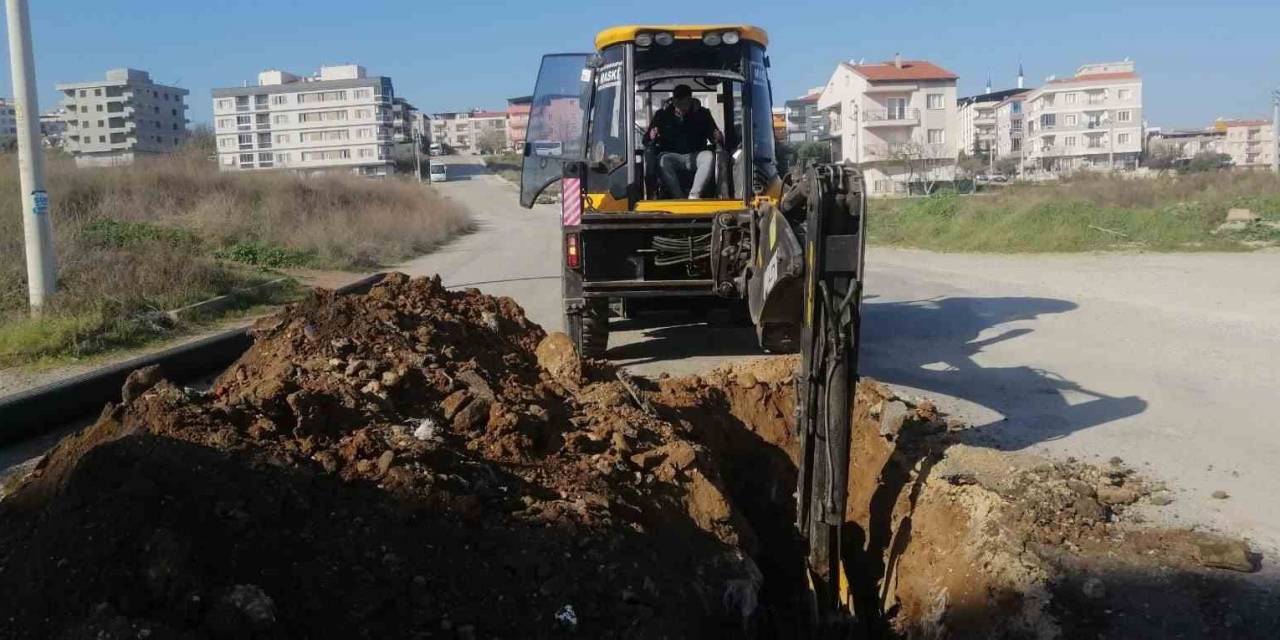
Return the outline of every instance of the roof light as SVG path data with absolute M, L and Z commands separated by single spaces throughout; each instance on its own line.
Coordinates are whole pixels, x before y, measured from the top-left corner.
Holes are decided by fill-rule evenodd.
M 734 31 L 726 31 L 721 36 L 723 43 L 729 45 L 733 45 L 739 43 L 740 36 L 738 32 Z
M 654 41 L 661 46 L 670 46 L 674 41 L 674 37 L 672 33 L 668 32 L 660 32 L 654 35 Z
M 653 43 L 653 34 L 649 33 L 640 33 L 635 36 L 635 45 L 642 47 L 650 47 Z
M 702 39 L 703 43 L 709 46 L 718 46 L 722 41 L 721 35 L 719 33 L 711 32 L 705 34 Z

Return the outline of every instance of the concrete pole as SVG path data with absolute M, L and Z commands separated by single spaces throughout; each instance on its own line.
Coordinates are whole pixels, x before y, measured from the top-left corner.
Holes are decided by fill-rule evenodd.
M 414 131 L 413 140 L 413 145 L 415 157 L 415 164 L 417 175 L 417 179 L 419 183 L 423 182 L 421 167 L 420 147 L 421 141 L 421 131 Z
M 27 0 L 6 0 L 10 57 L 17 126 L 17 136 L 29 296 L 29 303 L 33 314 L 39 314 L 50 296 L 56 291 L 56 276 L 52 226 L 48 210 L 48 199 L 44 183 L 44 159 L 40 140 L 38 103 Z
M 1272 127 L 1273 147 L 1271 157 L 1271 168 L 1273 172 L 1280 173 L 1280 89 L 1273 90 L 1273 116 Z

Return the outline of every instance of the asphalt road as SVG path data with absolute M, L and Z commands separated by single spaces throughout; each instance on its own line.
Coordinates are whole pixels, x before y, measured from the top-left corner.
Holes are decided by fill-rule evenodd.
M 1280 393 L 1280 253 L 1149 255 L 974 256 L 877 249 L 869 253 L 862 364 L 864 373 L 914 393 L 939 400 L 941 407 L 982 427 L 973 436 L 974 444 L 1104 462 L 1114 456 L 1172 487 L 1175 503 L 1147 514 L 1157 521 L 1203 525 L 1246 535 L 1265 551 L 1280 550 L 1280 441 L 1272 405 Z M 529 212 L 516 206 L 516 188 L 481 168 L 477 159 L 448 157 L 453 181 L 436 186 L 474 211 L 478 231 L 403 267 L 413 275 L 440 274 L 448 286 L 475 286 L 489 294 L 513 296 L 543 327 L 560 328 L 558 205 L 541 205 Z M 733 358 L 759 356 L 750 329 L 703 326 L 698 318 L 673 318 L 646 324 L 616 321 L 609 356 L 642 374 L 697 372 Z M 1210 497 L 1218 489 L 1232 496 L 1224 500 Z

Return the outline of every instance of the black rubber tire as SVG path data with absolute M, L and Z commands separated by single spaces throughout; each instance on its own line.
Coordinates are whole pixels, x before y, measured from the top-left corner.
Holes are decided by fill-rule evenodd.
M 608 301 L 603 299 L 590 299 L 582 311 L 581 315 L 577 317 L 576 335 L 572 335 L 581 357 L 586 358 L 601 359 L 605 358 L 609 335 L 609 308 Z M 569 323 L 572 328 L 574 322 L 572 318 Z

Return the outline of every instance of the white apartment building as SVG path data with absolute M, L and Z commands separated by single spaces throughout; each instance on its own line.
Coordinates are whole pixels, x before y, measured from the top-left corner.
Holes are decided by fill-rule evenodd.
M 1219 121 L 1219 126 L 1202 129 L 1176 130 L 1151 130 L 1148 135 L 1148 151 L 1155 152 L 1170 149 L 1174 151 L 1176 159 L 1184 161 L 1193 159 L 1197 155 L 1203 153 L 1226 153 L 1226 129 L 1224 121 Z
M 960 136 L 957 112 L 956 75 L 928 61 L 903 59 L 896 55 L 893 61 L 863 64 L 840 63 L 818 99 L 818 109 L 828 117 L 826 135 L 833 145 L 833 158 L 862 166 L 871 195 L 916 193 L 925 183 L 954 180 Z
M 186 89 L 154 83 L 146 71 L 124 68 L 107 71 L 104 80 L 61 84 L 55 87 L 65 95 L 61 103 L 67 128 L 64 138 L 63 149 L 74 156 L 78 166 L 98 166 L 128 163 L 143 155 L 172 152 L 179 148 L 188 137 L 185 97 L 189 93 Z
M 432 143 L 439 143 L 451 148 L 456 153 L 480 154 L 479 144 L 483 136 L 495 131 L 501 134 L 503 138 L 502 148 L 508 148 L 507 133 L 507 111 L 487 111 L 474 109 L 468 112 L 447 112 L 432 114 L 430 121 Z
M 16 140 L 17 131 L 16 110 L 14 106 L 5 98 L 0 98 L 0 145 L 6 146 Z
M 1215 129 L 1225 132 L 1225 140 L 1221 152 L 1229 155 L 1236 168 L 1258 169 L 1271 167 L 1273 156 L 1276 152 L 1276 134 L 1270 120 L 1220 120 L 1215 123 Z
M 382 177 L 393 173 L 392 146 L 395 141 L 394 92 L 390 77 L 368 75 L 363 66 L 349 64 L 322 67 L 316 76 L 304 77 L 278 70 L 268 70 L 259 74 L 257 86 L 213 89 L 214 118 L 219 164 L 223 170 L 287 169 L 307 173 L 339 170 Z
M 960 135 L 959 150 L 969 156 L 984 156 L 996 152 L 999 133 L 999 108 L 1005 103 L 1006 99 L 1026 93 L 1026 89 L 1019 88 L 997 91 L 992 91 L 989 85 L 983 94 L 959 98 L 957 105 L 957 115 Z
M 1020 92 L 1010 95 L 995 106 L 996 134 L 996 158 L 1012 157 L 1021 159 L 1024 154 L 1024 101 L 1027 90 L 1021 90 Z
M 1072 77 L 1048 80 L 1044 86 L 1032 90 L 1025 96 L 1026 142 L 1024 172 L 1058 174 L 1081 170 L 1136 169 L 1143 149 L 1144 138 L 1142 82 L 1132 61 L 1083 64 Z

